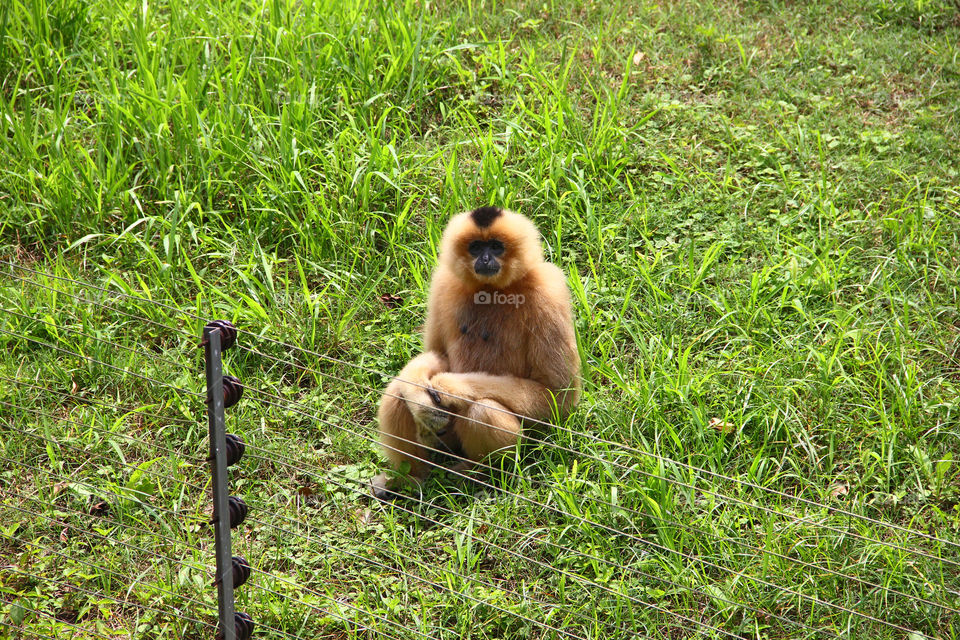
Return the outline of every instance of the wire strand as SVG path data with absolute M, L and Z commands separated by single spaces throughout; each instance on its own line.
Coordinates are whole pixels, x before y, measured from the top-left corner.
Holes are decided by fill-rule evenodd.
M 67 447 L 74 450 L 83 451 L 69 444 L 59 443 L 56 441 L 37 434 L 30 433 L 22 429 L 15 427 L 9 427 L 14 430 L 24 434 L 24 435 L 31 436 L 49 443 Z M 643 572 L 639 572 L 646 577 L 655 579 L 666 582 L 668 584 L 677 588 L 691 590 L 703 596 L 709 595 L 705 593 L 690 587 L 684 587 L 678 583 L 674 583 L 665 579 Z M 179 479 L 179 483 L 195 489 L 204 492 L 205 488 Z M 142 471 L 164 478 L 168 477 L 166 475 L 159 472 L 155 472 L 150 469 L 146 469 Z M 257 522 L 265 526 L 271 526 L 275 527 L 278 526 L 251 518 L 247 518 L 253 522 Z M 120 462 L 121 465 L 135 470 L 140 469 L 138 466 L 127 463 Z M 727 601 L 731 604 L 752 608 L 747 605 L 742 605 L 733 601 Z M 782 621 L 787 622 L 791 622 L 794 624 L 802 624 L 791 621 L 786 618 L 782 618 Z M 602 559 L 596 556 L 588 556 L 597 561 L 602 561 Z M 563 549 L 571 553 L 579 553 L 569 548 L 565 548 Z M 777 615 L 769 612 L 762 612 L 766 615 L 777 617 Z M 545 508 L 550 508 L 545 505 L 534 502 L 532 503 Z M 490 526 L 494 526 L 500 529 L 504 528 L 489 522 Z M 103 458 L 103 454 L 92 454 L 99 458 Z M 278 517 L 290 522 L 290 519 L 277 515 Z M 616 566 L 615 564 L 608 561 L 606 561 L 609 566 Z M 558 629 L 551 629 L 557 632 L 564 633 Z M 507 529 L 506 530 L 512 533 L 518 533 L 511 530 Z M 29 410 L 32 413 L 43 413 Z M 490 603 L 486 603 L 495 607 L 497 606 Z M 5 402 L 0 401 L 3 404 L 10 404 Z M 505 610 L 504 610 L 505 613 L 511 613 Z M 593 522 L 584 520 L 584 522 Z M 534 622 L 536 621 L 528 620 L 530 622 Z M 346 489 L 346 485 L 342 485 Z M 724 600 L 720 596 L 719 599 Z M 649 603 L 645 603 L 649 607 Z M 760 612 L 758 609 L 754 611 Z M 120 496 L 120 494 L 114 494 Z M 564 512 L 556 511 L 560 513 Z M 663 549 L 667 549 L 665 546 Z
M 46 634 L 40 633 L 32 629 L 30 632 L 36 638 L 51 640 L 57 640 L 56 636 L 51 636 Z M 15 630 L 20 630 L 22 633 L 22 623 L 19 625 L 0 620 L 0 626 L 6 627 Z M 33 608 L 24 607 L 18 603 L 17 604 L 26 612 L 42 614 L 43 613 Z
M 120 404 L 110 403 L 87 397 L 78 397 L 69 392 L 59 391 L 42 385 L 32 384 L 28 378 L 13 378 L 0 375 L 0 380 L 12 383 L 18 386 L 24 386 L 72 400 L 75 407 L 80 407 L 91 405 L 120 412 L 128 415 L 135 414 L 157 419 L 167 422 L 173 422 L 179 424 L 188 424 L 195 425 L 199 421 L 163 415 Z
M 877 520 L 865 515 L 793 495 L 709 470 L 675 460 L 619 442 L 605 439 L 590 433 L 577 431 L 567 427 L 522 415 L 505 408 L 483 405 L 485 408 L 518 418 L 526 423 L 534 424 L 583 437 L 595 442 L 615 447 L 636 454 L 653 458 L 659 461 L 679 466 L 693 472 L 729 481 L 766 493 L 853 518 L 862 520 L 872 524 L 891 528 L 960 549 L 960 543 L 944 539 L 893 523 Z M 399 378 L 357 363 L 353 363 L 308 349 L 289 344 L 239 328 L 238 333 L 255 336 L 259 339 L 290 349 L 294 349 L 331 362 L 391 379 L 395 379 L 419 388 L 428 389 L 428 385 Z M 362 383 L 334 376 L 330 373 L 303 367 L 314 373 L 375 391 Z M 478 404 L 474 400 L 453 394 L 446 393 L 452 397 L 473 404 Z M 237 342 L 238 348 L 250 351 L 253 349 Z
M 86 629 L 76 624 L 65 621 L 58 618 L 54 615 L 38 609 L 24 606 L 19 601 L 15 603 L 22 608 L 25 612 L 30 612 L 48 618 L 58 625 L 64 625 L 73 629 L 93 634 L 94 636 L 108 640 L 117 640 L 98 632 Z M 24 627 L 22 622 L 18 625 L 5 622 L 0 619 L 0 625 L 23 632 Z M 58 637 L 42 634 L 32 629 L 28 632 L 33 636 L 57 640 Z
M 663 481 L 724 500 L 750 507 L 797 522 L 801 522 L 837 533 L 884 546 L 905 553 L 917 555 L 960 567 L 960 562 L 936 556 L 917 549 L 904 547 L 876 538 L 841 529 L 800 516 L 785 513 L 780 510 L 710 489 L 703 488 L 677 479 L 658 475 L 609 459 L 574 449 L 539 438 L 525 432 L 522 437 L 524 441 L 530 442 L 604 464 L 608 464 L 628 472 Z M 709 475 L 718 476 L 731 482 L 744 484 L 735 478 L 712 473 L 656 454 L 637 452 L 654 458 L 663 463 L 672 464 L 694 471 L 703 471 Z M 383 392 L 383 396 L 396 398 L 420 406 L 435 408 L 430 405 L 387 392 Z M 332 377 L 336 380 L 370 389 L 363 384 L 314 370 L 318 375 Z M 485 422 L 471 419 L 471 421 L 494 430 L 507 431 L 502 427 Z M 407 439 L 391 434 L 390 438 L 421 446 L 420 442 Z M 923 536 L 933 541 L 952 545 L 956 543 L 932 536 Z M 885 523 L 867 518 L 871 522 L 882 527 Z M 490 467 L 482 462 L 472 461 L 477 466 Z M 900 530 L 914 532 L 915 530 L 898 527 Z M 405 455 L 410 453 L 391 448 Z M 315 419 L 321 419 L 316 415 L 311 415 Z M 291 402 L 284 398 L 280 398 L 285 402 Z M 461 456 L 456 456 L 463 460 L 468 460 Z M 449 412 L 453 416 L 457 415 Z
M 5 308 L 4 313 L 30 321 L 40 323 L 52 327 L 58 331 L 63 331 L 76 336 L 81 336 L 102 344 L 107 344 L 114 348 L 120 349 L 129 353 L 140 356 L 144 356 L 156 362 L 160 362 L 178 369 L 182 368 L 183 364 L 144 350 L 131 347 L 117 343 L 115 341 L 97 337 L 79 330 L 57 324 L 48 320 L 38 318 Z
M 129 575 L 122 574 L 95 563 L 80 559 L 58 551 L 49 546 L 41 545 L 33 541 L 23 540 L 10 534 L 0 531 L 0 537 L 23 544 L 28 546 L 35 547 L 49 553 L 65 559 L 74 561 L 86 566 L 105 572 L 113 576 L 118 576 L 125 579 L 129 579 Z M 204 607 L 211 605 L 190 596 L 155 585 L 151 585 L 151 588 L 172 596 L 182 599 L 192 604 Z
M 72 583 L 42 576 L 37 575 L 16 567 L 6 566 L 5 570 L 14 572 L 48 582 L 71 588 L 91 596 L 95 597 L 108 599 L 119 604 L 131 606 L 138 609 L 166 615 L 173 615 L 172 612 L 148 605 L 131 601 L 128 599 L 123 599 L 98 592 L 89 590 Z M 209 628 L 217 628 L 214 624 L 184 615 L 178 611 L 175 615 L 176 618 L 203 625 Z
M 76 561 L 96 569 L 103 570 L 115 576 L 128 577 L 94 563 L 82 560 L 55 550 L 50 547 L 30 541 L 24 541 L 0 531 L 0 536 L 21 542 L 26 545 L 33 546 L 66 559 Z M 288 584 L 302 588 L 313 594 L 345 606 L 358 612 L 391 623 L 388 619 L 380 617 L 373 613 L 359 608 L 348 603 L 335 601 L 330 595 L 312 590 L 291 580 L 287 580 L 252 567 L 251 570 Z M 179 597 L 202 607 L 214 607 L 216 603 L 207 603 L 151 584 L 150 587 L 173 596 Z M 296 601 L 338 618 L 346 622 L 356 622 L 333 612 L 329 612 L 303 601 L 294 599 Z M 250 588 L 263 590 L 290 599 L 289 594 L 282 594 L 253 583 L 246 583 Z M 202 570 L 205 568 L 164 556 L 158 557 L 188 567 Z M 22 512 L 50 520 L 54 519 L 38 513 L 8 505 L 4 505 Z M 80 531 L 86 531 L 68 523 L 58 522 L 64 526 Z M 112 543 L 116 541 L 104 536 L 97 536 Z M 355 623 L 364 628 L 371 631 L 370 627 Z M 158 555 L 151 552 L 146 552 L 151 555 Z M 391 638 L 398 638 L 395 636 L 387 636 Z
M 741 578 L 749 579 L 769 587 L 810 601 L 821 606 L 833 608 L 865 619 L 909 633 L 915 631 L 855 610 L 847 609 L 843 607 L 771 582 L 755 576 L 749 576 L 743 573 L 698 557 L 683 553 L 624 531 L 618 530 L 598 522 L 568 513 L 546 504 L 537 502 L 523 495 L 508 492 L 511 496 L 534 505 L 599 528 L 614 534 L 627 537 L 643 545 L 654 547 L 667 553 L 672 553 L 685 558 L 728 573 Z M 700 592 L 704 596 L 716 598 L 729 604 L 744 607 L 774 618 L 780 618 L 777 614 L 753 608 L 743 603 L 726 600 L 722 597 Z M 328 421 L 318 415 L 309 415 L 314 419 L 367 440 L 372 438 Z M 445 469 L 449 472 L 497 491 L 495 486 L 452 469 Z M 674 587 L 691 589 L 651 574 L 645 574 L 650 578 L 662 581 Z M 435 467 L 441 466 L 433 461 L 404 452 L 411 457 Z M 592 559 L 615 566 L 611 561 L 592 555 Z M 408 442 L 413 442 L 395 435 L 391 438 Z M 804 627 L 801 623 L 784 618 L 783 620 Z M 287 410 L 304 413 L 287 407 Z M 818 630 L 811 627 L 806 627 L 811 630 Z M 273 405 L 282 406 L 272 402 Z M 395 450 L 400 450 L 383 445 Z
M 20 282 L 72 298 L 78 301 L 107 309 L 126 316 L 182 335 L 195 340 L 196 336 L 180 328 L 170 326 L 142 315 L 131 313 L 111 304 L 89 298 L 47 285 L 15 274 L 10 275 Z M 151 300 L 130 296 L 141 302 L 147 302 L 151 304 L 156 304 Z M 71 280 L 72 283 L 88 286 L 78 281 Z M 41 274 L 48 277 L 61 278 L 48 274 Z M 120 293 L 102 290 L 112 295 Z
M 960 613 L 960 609 L 901 592 L 893 588 L 880 585 L 825 567 L 752 545 L 743 541 L 729 538 L 722 538 L 735 544 L 761 554 L 765 554 L 809 568 L 828 573 L 867 586 L 911 599 L 916 599 L 952 612 Z M 642 517 L 646 517 L 668 526 L 674 526 L 691 532 L 709 536 L 714 535 L 702 529 L 682 523 L 677 520 L 666 518 L 625 506 L 616 504 L 596 497 L 577 494 L 576 498 L 580 500 L 589 500 L 597 504 L 623 511 Z M 573 490 L 523 476 L 514 472 L 507 471 L 482 461 L 474 461 L 448 450 L 442 451 L 435 448 L 430 449 L 463 462 L 470 462 L 477 466 L 493 472 L 549 489 L 563 491 L 572 496 Z M 290 405 L 305 406 L 305 405 L 251 386 L 251 392 L 278 400 Z M 322 418 L 315 413 L 310 416 L 328 425 L 370 441 L 370 437 L 363 435 Z M 641 475 L 696 490 L 695 486 L 661 476 L 637 470 Z M 722 499 L 737 500 L 732 497 L 718 492 L 708 492 Z M 411 444 L 420 444 L 415 441 L 397 436 L 390 437 Z M 895 547 L 905 553 L 919 553 L 911 549 Z M 809 522 L 795 517 L 784 514 L 788 518 L 798 521 Z M 960 592 L 944 589 L 959 596 Z M 938 561 L 942 559 L 932 556 L 927 556 Z M 432 464 L 437 467 L 447 469 L 438 464 Z M 389 396 L 399 398 L 392 394 L 384 394 Z M 497 427 L 480 422 L 486 426 Z M 875 541 L 872 537 L 867 540 Z M 858 538 L 857 534 L 850 534 Z
M 764 554 L 817 571 L 821 571 L 862 585 L 869 588 L 882 590 L 888 593 L 911 599 L 954 613 L 960 613 L 959 609 L 915 595 L 910 595 L 898 590 L 861 579 L 830 568 L 755 546 L 743 541 L 731 538 L 719 538 L 760 554 Z M 642 517 L 648 517 L 665 525 L 677 527 L 689 532 L 708 536 L 713 535 L 702 529 L 673 520 L 642 512 L 633 508 L 615 504 L 592 496 L 581 496 L 577 498 L 585 498 L 605 506 L 629 512 Z M 116 435 L 143 444 L 147 444 L 172 455 L 184 456 L 183 454 L 161 445 L 151 444 L 136 437 L 67 420 L 74 423 L 108 435 Z M 520 474 L 498 470 L 502 473 L 518 479 L 525 479 L 537 485 L 568 492 L 572 495 L 572 490 L 521 476 Z M 29 384 L 22 380 L 0 376 L 0 380 L 4 380 L 17 384 L 21 384 L 69 397 L 73 397 L 68 394 Z M 66 420 L 4 402 L 0 401 L 3 404 L 60 420 Z M 132 410 L 128 413 L 138 413 L 164 419 L 162 416 Z M 300 404 L 273 394 L 267 394 L 292 404 Z M 249 448 L 267 451 L 247 443 Z M 188 460 L 200 464 L 200 461 L 186 456 Z M 486 465 L 490 470 L 498 471 L 493 466 Z M 263 390 L 252 389 L 257 392 L 266 394 Z M 106 403 L 98 403 L 106 407 Z M 275 456 L 280 454 L 270 453 Z
M 169 383 L 165 383 L 155 379 L 118 366 L 107 363 L 89 356 L 84 355 L 74 351 L 38 340 L 25 335 L 16 333 L 2 328 L 0 328 L 0 333 L 8 334 L 16 338 L 28 341 L 36 344 L 81 358 L 92 363 L 107 367 L 115 370 L 141 379 L 163 387 L 196 397 L 203 397 L 202 394 L 178 387 Z
M 776 490 L 675 460 L 588 433 L 580 432 L 544 421 L 531 418 L 502 407 L 488 407 L 494 410 L 513 416 L 528 422 L 586 437 L 596 442 L 616 447 L 687 469 L 696 473 L 701 473 L 732 482 L 783 498 L 800 502 L 809 506 L 865 521 L 871 524 L 892 528 L 896 530 L 960 549 L 960 543 L 930 535 L 911 528 L 875 519 L 868 516 Z M 71 283 L 78 286 L 158 306 L 202 322 L 203 318 L 176 306 L 117 291 L 113 291 L 88 283 L 31 269 L 8 260 L 7 266 L 33 274 Z M 238 328 L 238 332 L 279 346 L 309 354 L 327 361 L 388 378 L 395 377 L 372 368 L 284 342 L 243 329 Z M 402 381 L 418 387 L 427 389 L 426 385 L 410 381 Z M 304 367 L 321 376 L 330 374 Z M 467 398 L 452 396 L 470 403 Z M 883 545 L 882 540 L 868 538 Z M 240 349 L 250 349 L 239 344 Z M 354 380 L 349 383 L 359 385 Z M 751 505 L 757 508 L 763 508 L 758 505 Z

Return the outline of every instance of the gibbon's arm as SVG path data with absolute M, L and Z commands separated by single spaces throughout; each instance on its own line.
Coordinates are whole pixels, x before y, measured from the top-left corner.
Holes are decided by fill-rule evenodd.
M 440 323 L 455 321 L 449 319 L 453 309 L 453 302 L 468 295 L 461 282 L 442 265 L 435 270 L 431 283 L 428 299 L 428 309 L 424 329 L 424 350 L 438 353 L 446 357 L 448 352 L 445 335 Z
M 527 417 L 544 420 L 551 416 L 555 406 L 562 412 L 564 403 L 562 398 L 555 398 L 551 390 L 542 384 L 533 380 L 509 375 L 496 375 L 478 372 L 464 373 L 453 373 L 446 372 L 435 375 L 430 381 L 430 386 L 440 394 L 442 406 L 460 414 L 470 403 L 485 400 L 492 400 L 504 406 L 512 412 Z

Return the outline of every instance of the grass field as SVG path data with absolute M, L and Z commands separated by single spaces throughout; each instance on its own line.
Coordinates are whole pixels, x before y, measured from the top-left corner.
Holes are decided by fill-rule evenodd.
M 225 364 L 248 388 L 226 423 L 251 445 L 230 483 L 250 506 L 250 519 L 234 535 L 234 546 L 256 569 L 236 605 L 255 619 L 258 638 L 959 638 L 960 601 L 960 7 L 947 0 L 573 2 L 142 1 L 6 0 L 0 3 L 0 570 L 0 638 L 213 638 L 215 605 L 200 331 L 205 321 L 227 317 L 245 332 Z M 365 484 L 381 467 L 374 418 L 379 389 L 421 346 L 419 331 L 439 235 L 451 214 L 486 203 L 512 207 L 534 219 L 573 293 L 586 390 L 575 415 L 466 491 L 438 478 L 418 497 L 388 505 L 369 501 Z

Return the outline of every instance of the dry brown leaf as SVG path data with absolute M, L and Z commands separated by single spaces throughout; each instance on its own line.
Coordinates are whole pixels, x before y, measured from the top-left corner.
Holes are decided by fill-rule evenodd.
M 709 420 L 708 426 L 717 430 L 725 434 L 729 434 L 734 432 L 736 428 L 734 424 L 726 422 L 719 418 L 715 417 Z
M 847 495 L 849 492 L 848 486 L 844 483 L 838 482 L 831 486 L 830 491 L 830 497 L 836 498 L 840 496 Z

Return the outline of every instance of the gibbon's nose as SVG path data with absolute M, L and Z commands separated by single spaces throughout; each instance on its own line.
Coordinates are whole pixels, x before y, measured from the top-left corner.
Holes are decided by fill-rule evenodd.
M 494 275 L 499 272 L 500 267 L 496 260 L 490 258 L 489 256 L 484 255 L 479 257 L 475 263 L 475 272 L 480 275 L 487 276 Z

